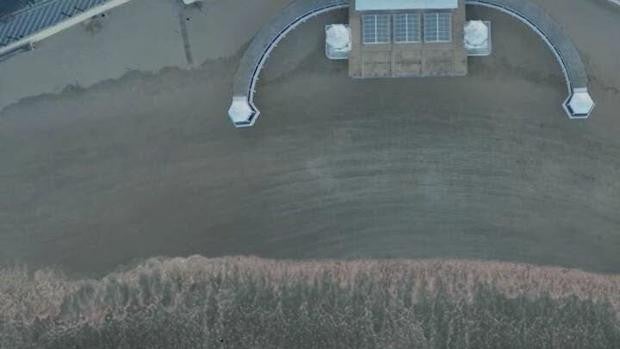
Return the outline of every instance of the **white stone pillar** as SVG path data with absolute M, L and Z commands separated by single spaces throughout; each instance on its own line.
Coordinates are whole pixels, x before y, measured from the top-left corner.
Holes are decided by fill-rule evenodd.
M 564 107 L 568 114 L 571 119 L 587 119 L 594 108 L 595 104 L 592 98 L 589 93 L 587 88 L 574 88 L 572 94 L 569 98 L 565 103 Z
M 229 108 L 228 113 L 229 117 L 236 127 L 248 127 L 253 125 L 255 120 L 258 115 L 258 111 L 249 103 L 247 96 L 233 96 L 232 102 Z

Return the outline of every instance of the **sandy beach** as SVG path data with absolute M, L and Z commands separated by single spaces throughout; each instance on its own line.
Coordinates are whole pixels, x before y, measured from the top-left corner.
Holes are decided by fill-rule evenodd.
M 180 9 L 173 0 L 136 1 L 113 11 L 96 34 L 80 26 L 44 41 L 38 49 L 0 64 L 0 264 L 24 263 L 35 267 L 56 265 L 70 273 L 100 274 L 147 257 L 201 254 L 210 257 L 241 254 L 273 258 L 456 258 L 512 261 L 577 268 L 599 272 L 620 273 L 620 59 L 620 10 L 603 0 L 533 0 L 548 10 L 573 39 L 588 69 L 596 109 L 588 121 L 568 121 L 560 104 L 567 94 L 560 68 L 542 41 L 528 28 L 505 15 L 488 10 L 470 9 L 467 14 L 493 21 L 494 51 L 491 57 L 471 59 L 469 77 L 459 78 L 354 81 L 348 78 L 346 64 L 324 59 L 322 26 L 347 19 L 344 12 L 333 13 L 308 22 L 292 33 L 274 52 L 259 83 L 256 103 L 263 113 L 254 128 L 240 131 L 231 126 L 226 113 L 231 97 L 231 82 L 241 53 L 254 32 L 283 6 L 287 0 L 214 1 L 201 8 Z M 185 22 L 187 37 L 181 36 L 180 22 Z

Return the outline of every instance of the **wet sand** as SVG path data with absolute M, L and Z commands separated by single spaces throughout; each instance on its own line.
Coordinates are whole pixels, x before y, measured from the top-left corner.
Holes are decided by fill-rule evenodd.
M 494 21 L 494 56 L 472 60 L 467 78 L 354 81 L 347 78 L 346 65 L 324 59 L 321 32 L 323 24 L 344 20 L 344 12 L 325 16 L 299 27 L 274 52 L 258 88 L 257 103 L 263 113 L 253 129 L 234 130 L 226 116 L 232 78 L 241 50 L 190 70 L 169 68 L 157 73 L 131 72 L 119 80 L 101 82 L 90 88 L 31 98 L 1 111 L 0 122 L 0 264 L 57 265 L 70 272 L 101 273 L 133 261 L 157 255 L 182 256 L 199 253 L 209 257 L 240 254 L 277 258 L 441 257 L 503 260 L 581 268 L 601 272 L 620 272 L 620 138 L 620 72 L 620 46 L 611 32 L 620 32 L 620 14 L 599 1 L 540 1 L 574 36 L 592 77 L 592 93 L 598 105 L 590 120 L 570 122 L 559 105 L 567 94 L 560 71 L 550 52 L 532 32 L 511 18 L 485 10 L 468 11 Z M 577 12 L 584 24 L 572 29 L 571 17 Z

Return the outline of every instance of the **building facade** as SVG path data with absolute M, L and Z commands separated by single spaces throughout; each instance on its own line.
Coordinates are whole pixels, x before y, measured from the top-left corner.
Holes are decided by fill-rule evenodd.
M 462 76 L 467 74 L 467 53 L 463 43 L 465 16 L 465 7 L 464 0 L 352 0 L 349 10 L 349 21 L 352 43 L 349 58 L 349 75 L 354 78 L 409 77 L 434 76 Z

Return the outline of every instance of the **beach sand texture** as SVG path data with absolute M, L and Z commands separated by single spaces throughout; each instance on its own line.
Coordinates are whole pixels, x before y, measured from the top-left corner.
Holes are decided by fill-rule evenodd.
M 466 258 L 499 260 L 574 267 L 601 272 L 620 272 L 620 137 L 620 46 L 614 33 L 620 32 L 620 12 L 602 1 L 565 0 L 537 0 L 568 32 L 583 55 L 591 80 L 591 93 L 598 104 L 589 121 L 568 121 L 560 105 L 567 92 L 553 55 L 529 29 L 503 14 L 471 8 L 468 15 L 493 20 L 494 55 L 470 60 L 470 76 L 462 78 L 354 81 L 347 77 L 346 64 L 324 59 L 322 25 L 346 20 L 344 11 L 323 16 L 299 27 L 274 52 L 259 83 L 256 102 L 263 113 L 253 129 L 235 130 L 227 119 L 231 82 L 239 58 L 252 34 L 287 1 L 217 1 L 202 7 L 180 10 L 173 0 L 138 0 L 111 12 L 96 32 L 81 25 L 41 43 L 38 49 L 0 63 L 0 263 L 24 263 L 34 267 L 56 265 L 69 272 L 99 274 L 134 260 L 158 255 L 179 256 L 202 254 L 211 257 L 244 253 L 273 258 Z M 179 22 L 185 23 L 187 35 L 184 41 Z M 188 62 L 186 49 L 188 42 L 193 63 Z

